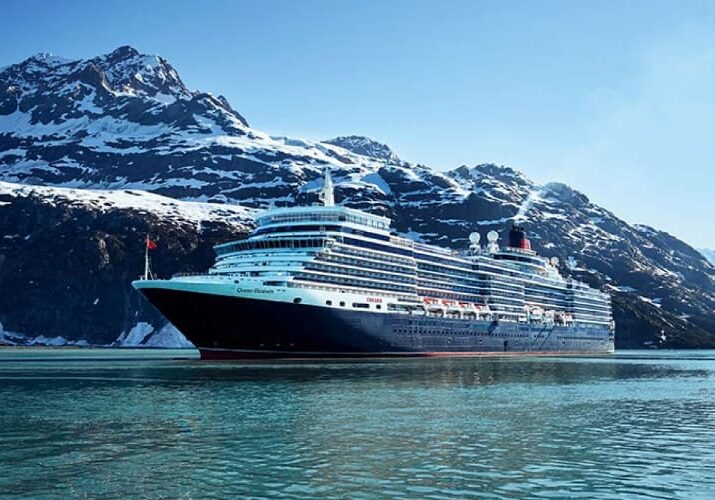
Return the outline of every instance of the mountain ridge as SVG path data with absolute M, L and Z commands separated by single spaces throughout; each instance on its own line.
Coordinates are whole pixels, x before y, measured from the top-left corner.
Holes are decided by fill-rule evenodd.
M 623 346 L 707 344 L 715 339 L 715 268 L 695 249 L 666 233 L 646 226 L 631 225 L 563 183 L 536 184 L 514 168 L 491 164 L 464 165 L 442 173 L 401 159 L 388 146 L 363 136 L 344 136 L 322 141 L 273 136 L 255 129 L 225 100 L 204 92 L 189 91 L 170 64 L 158 56 L 146 56 L 133 49 L 124 47 L 90 60 L 12 65 L 0 72 L 0 181 L 82 189 L 140 190 L 187 201 L 239 204 L 248 209 L 316 203 L 324 168 L 332 169 L 338 202 L 392 218 L 396 230 L 418 240 L 454 248 L 466 248 L 469 232 L 503 231 L 514 220 L 527 224 L 535 250 L 576 264 L 562 272 L 579 274 L 595 286 L 611 290 L 618 302 Z M 25 331 L 9 318 L 13 315 L 0 302 L 0 318 L 10 331 Z M 136 226 L 138 215 L 127 208 L 126 219 Z M 6 195 L 6 200 L 26 199 L 18 192 Z M 9 202 L 0 208 L 17 217 Z M 691 331 L 700 339 L 683 341 Z M 89 218 L 98 208 L 85 207 Z M 42 194 L 34 199 L 40 212 Z M 178 262 L 183 258 L 177 253 L 171 257 Z
M 365 136 L 351 135 L 349 136 L 340 136 L 322 141 L 323 143 L 335 145 L 359 155 L 397 165 L 406 165 L 407 163 L 397 156 L 388 145 L 377 141 Z
M 700 251 L 700 252 L 711 264 L 715 265 L 715 249 L 710 249 L 702 248 L 698 250 Z

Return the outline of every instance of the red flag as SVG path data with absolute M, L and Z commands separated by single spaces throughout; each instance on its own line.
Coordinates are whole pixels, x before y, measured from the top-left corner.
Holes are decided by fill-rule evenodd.
M 146 245 L 149 250 L 155 250 L 158 246 L 155 242 L 147 238 Z

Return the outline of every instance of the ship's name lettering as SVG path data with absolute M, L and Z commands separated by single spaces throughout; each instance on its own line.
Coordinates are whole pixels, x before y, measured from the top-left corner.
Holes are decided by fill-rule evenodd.
M 274 293 L 274 291 L 270 289 L 254 288 L 240 288 L 240 287 L 236 289 L 237 294 L 238 293 L 257 293 L 270 294 Z
M 367 302 L 372 303 L 382 303 L 382 298 L 368 297 L 366 299 Z

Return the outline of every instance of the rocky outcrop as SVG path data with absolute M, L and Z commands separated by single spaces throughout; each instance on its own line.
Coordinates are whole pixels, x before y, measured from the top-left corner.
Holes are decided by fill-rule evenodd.
M 155 206 L 143 195 L 144 209 L 124 205 L 108 214 L 97 191 L 86 204 L 86 188 L 110 190 L 115 201 L 138 189 L 173 198 L 260 207 L 315 203 L 323 169 L 332 169 L 338 202 L 393 218 L 395 229 L 417 240 L 464 249 L 470 232 L 503 231 L 512 220 L 526 224 L 536 251 L 561 259 L 564 273 L 573 273 L 614 294 L 619 346 L 707 346 L 715 340 L 715 269 L 702 254 L 671 235 L 646 226 L 631 225 L 563 183 L 536 184 L 514 169 L 492 164 L 462 166 L 445 173 L 404 161 L 386 145 L 361 136 L 340 137 L 322 142 L 272 136 L 256 130 L 223 98 L 187 89 L 175 69 L 162 57 L 145 55 L 126 46 L 106 55 L 74 62 L 43 54 L 0 70 L 0 180 L 21 184 L 80 188 L 71 195 L 36 188 L 24 190 L 5 186 L 0 218 L 9 225 L 0 248 L 0 278 L 4 293 L 0 305 L 0 319 L 8 330 L 49 335 L 54 314 L 68 322 L 76 315 L 81 324 L 71 338 L 92 339 L 90 322 L 97 322 L 96 341 L 105 342 L 136 326 L 137 298 L 128 286 L 141 254 L 141 235 L 151 224 L 164 242 L 162 256 L 167 273 L 183 268 L 202 269 L 211 264 L 211 243 L 232 238 L 246 230 L 215 220 L 197 225 L 194 215 L 169 220 L 154 213 L 166 204 L 177 203 L 165 198 Z M 65 272 L 74 297 L 58 300 Z M 115 288 L 107 311 L 98 293 Z M 36 315 L 27 303 L 44 310 Z M 146 322 L 158 331 L 155 317 Z M 53 281 L 34 287 L 40 279 Z
M 98 192 L 51 188 L 36 188 L 0 183 L 0 225 L 3 235 L 0 241 L 0 322 L 8 332 L 16 332 L 29 339 L 41 336 L 104 345 L 111 344 L 143 322 L 157 331 L 165 324 L 165 320 L 132 289 L 131 282 L 143 273 L 145 240 L 147 233 L 160 247 L 152 253 L 152 270 L 161 276 L 170 276 L 174 273 L 204 271 L 213 261 L 212 244 L 243 236 L 252 224 L 250 212 L 237 208 L 180 202 L 159 196 L 134 191 Z

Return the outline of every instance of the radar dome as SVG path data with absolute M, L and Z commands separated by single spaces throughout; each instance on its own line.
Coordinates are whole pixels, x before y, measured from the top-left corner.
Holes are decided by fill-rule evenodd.
M 498 239 L 498 234 L 496 231 L 492 230 L 487 234 L 487 238 L 490 243 L 493 243 L 497 241 Z
M 480 233 L 476 232 L 472 232 L 469 236 L 469 238 L 470 242 L 474 245 L 476 245 L 479 243 L 480 239 Z

